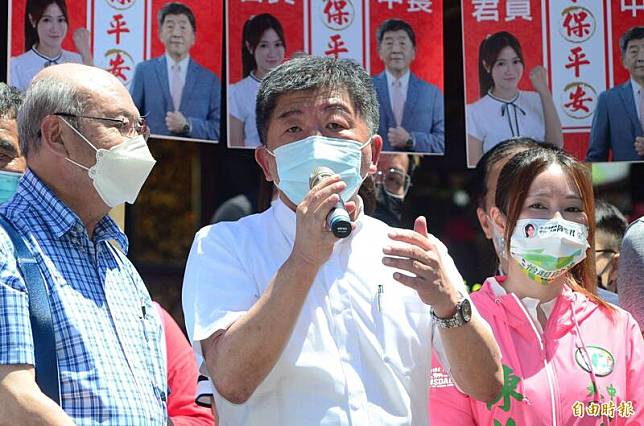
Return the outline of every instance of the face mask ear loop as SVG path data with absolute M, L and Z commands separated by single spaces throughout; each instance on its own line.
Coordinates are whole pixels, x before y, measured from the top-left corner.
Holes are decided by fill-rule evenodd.
M 69 127 L 83 140 L 94 149 L 94 150 L 98 152 L 98 149 L 78 130 L 67 121 L 64 117 L 60 116 L 60 117 L 66 124 Z
M 593 386 L 594 390 L 593 397 L 594 402 L 601 405 L 599 394 L 599 388 L 597 384 L 597 378 L 594 372 L 592 361 L 582 337 L 581 334 L 579 325 L 575 315 L 573 306 L 571 303 L 570 309 L 573 320 L 574 321 L 577 338 L 582 345 L 577 344 L 577 348 L 581 351 L 589 368 L 589 372 Z M 603 422 L 606 426 L 610 425 L 610 420 L 607 415 L 602 415 Z

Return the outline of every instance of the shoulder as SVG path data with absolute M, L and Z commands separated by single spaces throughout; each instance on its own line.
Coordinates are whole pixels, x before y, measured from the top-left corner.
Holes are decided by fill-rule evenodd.
M 136 70 L 145 70 L 155 66 L 153 65 L 156 65 L 154 64 L 163 62 L 163 61 L 162 57 L 156 57 L 158 58 L 154 58 L 150 59 L 137 63 L 136 67 Z
M 31 50 L 29 50 L 17 56 L 11 58 L 12 63 L 17 64 L 22 64 L 31 60 L 35 56 Z
M 477 113 L 486 110 L 492 101 L 490 97 L 486 94 L 485 96 L 472 103 L 468 104 L 466 108 L 468 113 Z
M 539 95 L 537 92 L 533 91 L 520 91 L 520 100 L 527 103 L 532 104 L 541 104 L 541 100 Z
M 436 93 L 440 92 L 439 88 L 433 84 L 426 81 L 420 78 L 415 74 L 411 72 L 410 77 L 410 83 L 413 83 L 412 82 L 424 90 Z
M 199 78 L 207 78 L 211 80 L 218 80 L 218 77 L 209 69 L 200 64 L 191 58 L 190 57 L 189 69 L 192 68 L 195 72 L 199 74 Z
M 64 62 L 73 63 L 83 63 L 81 55 L 75 52 L 70 51 L 66 50 L 63 49 L 62 55 Z

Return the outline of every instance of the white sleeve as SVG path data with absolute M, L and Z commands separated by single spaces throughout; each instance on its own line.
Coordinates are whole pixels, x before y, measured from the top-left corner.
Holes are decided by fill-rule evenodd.
M 203 360 L 200 342 L 219 330 L 223 330 L 248 311 L 258 298 L 258 291 L 252 278 L 244 268 L 243 260 L 237 256 L 234 232 L 230 229 L 233 224 L 225 223 L 205 227 L 197 233 L 188 258 L 184 279 L 182 299 L 186 329 L 194 350 L 198 366 L 202 366 Z
M 19 69 L 17 57 L 15 57 L 10 59 L 10 66 L 9 85 L 13 86 L 20 90 L 24 92 L 26 88 L 27 84 L 22 81 L 21 76 Z
M 478 110 L 475 105 L 477 104 L 475 103 L 466 106 L 466 124 L 467 134 L 472 136 L 481 141 L 484 141 L 485 135 L 483 130 L 479 124 L 480 118 L 478 115 Z
M 228 113 L 232 116 L 243 122 L 246 117 L 244 117 L 242 105 L 240 103 L 241 100 L 240 97 L 244 97 L 240 86 L 243 81 L 242 79 L 241 81 L 228 87 Z

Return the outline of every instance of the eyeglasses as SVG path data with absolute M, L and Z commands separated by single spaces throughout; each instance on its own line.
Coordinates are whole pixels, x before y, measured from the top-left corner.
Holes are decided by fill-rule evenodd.
M 387 194 L 395 196 L 404 197 L 408 192 L 410 185 L 410 176 L 402 170 L 395 168 L 390 168 L 384 171 L 378 170 L 375 175 L 375 184 L 383 187 L 384 190 Z
M 122 136 L 128 137 L 141 136 L 147 141 L 150 135 L 150 130 L 144 117 L 141 117 L 137 122 L 132 123 L 126 118 L 112 118 L 91 116 L 71 114 L 71 113 L 58 112 L 53 114 L 54 115 L 63 117 L 80 118 L 96 120 L 112 123 L 112 127 L 117 128 Z
M 595 250 L 595 254 L 597 255 L 606 254 L 615 255 L 618 253 L 614 250 L 610 249 L 601 249 L 599 250 Z

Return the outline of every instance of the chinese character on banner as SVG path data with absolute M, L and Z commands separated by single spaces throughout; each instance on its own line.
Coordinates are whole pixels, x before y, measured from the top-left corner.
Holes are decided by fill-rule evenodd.
M 627 418 L 633 416 L 635 412 L 634 410 L 633 403 L 632 401 L 620 401 L 620 402 L 617 408 L 618 414 L 619 416 L 623 418 Z
M 611 418 L 615 417 L 615 405 L 614 401 L 611 400 L 610 402 L 604 403 L 601 404 L 601 415 L 603 416 L 607 416 Z
M 582 7 L 575 6 L 566 8 L 563 12 L 563 19 L 560 30 L 566 40 L 576 43 L 588 40 L 593 34 L 595 30 L 595 18 L 590 11 Z
M 589 117 L 594 112 L 597 97 L 596 92 L 592 86 L 582 82 L 574 82 L 565 86 L 563 95 L 565 100 L 570 101 L 563 104 L 565 113 L 569 116 L 576 119 L 583 119 Z
M 263 0 L 241 0 L 242 3 L 249 2 L 263 3 Z M 270 4 L 277 4 L 281 1 L 279 0 L 267 0 L 267 3 Z M 294 5 L 295 0 L 283 0 L 285 4 Z
M 568 63 L 564 65 L 566 69 L 574 68 L 575 78 L 579 78 L 580 74 L 580 69 L 582 65 L 589 65 L 590 61 L 587 59 L 587 55 L 583 51 L 583 47 L 579 46 L 577 47 L 569 49 L 571 54 L 568 58 Z
M 506 21 L 512 21 L 518 18 L 523 19 L 527 21 L 532 21 L 531 10 L 531 4 L 530 0 L 507 0 L 506 7 Z
M 630 11 L 634 19 L 639 11 L 644 11 L 644 0 L 621 0 L 621 12 L 626 12 Z
M 408 7 L 407 12 L 424 12 L 428 14 L 432 12 L 431 8 L 432 4 L 432 0 L 408 0 Z
M 327 0 L 325 5 L 323 11 L 326 17 L 326 23 L 333 28 L 343 28 L 346 24 L 350 23 L 351 14 L 347 9 L 348 4 L 346 0 Z
M 398 4 L 402 5 L 403 4 L 403 0 L 378 0 L 378 3 L 387 3 L 389 11 L 390 10 L 392 9 L 394 4 Z
M 332 56 L 337 59 L 341 53 L 347 53 L 348 49 L 345 47 L 345 43 L 340 34 L 336 34 L 331 36 L 328 45 L 328 49 L 324 52 L 326 56 Z
M 474 8 L 474 12 L 471 14 L 476 18 L 477 22 L 488 21 L 499 21 L 499 13 L 498 8 L 499 0 L 472 0 L 472 5 Z
M 121 39 L 121 33 L 128 33 L 131 31 L 127 27 L 127 23 L 124 21 L 122 21 L 124 15 L 120 14 L 114 15 L 111 23 L 110 24 L 110 29 L 106 30 L 108 35 L 115 35 L 116 43 L 119 46 Z
M 110 49 L 105 54 L 108 63 L 108 67 L 106 70 L 121 80 L 125 84 L 129 84 L 130 79 L 128 75 L 134 64 L 132 57 L 125 51 L 118 49 Z
M 595 417 L 599 417 L 600 415 L 600 407 L 599 403 L 595 402 L 590 402 L 586 407 L 586 413 L 588 416 Z

